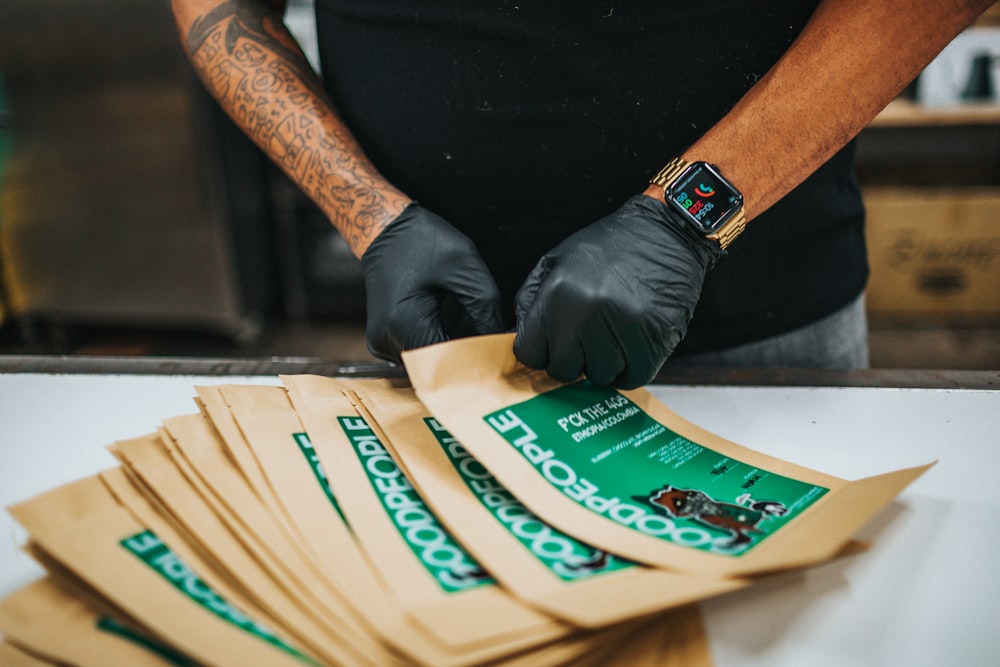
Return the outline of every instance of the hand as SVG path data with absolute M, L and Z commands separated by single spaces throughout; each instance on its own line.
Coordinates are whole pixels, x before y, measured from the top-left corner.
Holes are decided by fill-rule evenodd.
M 557 380 L 570 382 L 584 372 L 594 384 L 612 384 L 628 390 L 650 382 L 685 333 L 701 291 L 704 275 L 722 251 L 671 215 L 665 203 L 641 194 L 631 198 L 617 211 L 575 233 L 540 260 L 516 295 L 517 331 L 513 352 L 521 362 L 535 369 L 545 369 Z
M 493 278 L 471 240 L 434 213 L 413 202 L 374 239 L 361 258 L 367 298 L 366 336 L 369 351 L 379 358 L 399 363 L 401 351 L 428 345 L 463 336 L 503 332 L 499 291 Z

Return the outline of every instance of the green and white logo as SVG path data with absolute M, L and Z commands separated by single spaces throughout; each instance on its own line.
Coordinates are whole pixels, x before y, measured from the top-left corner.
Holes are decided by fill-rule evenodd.
M 369 480 L 389 518 L 411 550 L 444 591 L 451 593 L 496 583 L 486 571 L 464 551 L 439 522 L 433 513 L 427 507 L 362 417 L 338 417 L 338 421 L 362 464 Z
M 564 581 L 572 581 L 633 567 L 634 563 L 578 541 L 543 522 L 510 493 L 435 419 L 426 417 L 424 421 L 467 486 L 478 499 L 503 526 L 550 571 Z
M 121 623 L 109 616 L 100 616 L 95 624 L 98 629 L 132 643 L 149 651 L 175 667 L 197 667 L 197 663 L 172 647 L 154 639 L 148 635 L 138 631 L 132 626 Z
M 348 523 L 330 486 L 329 481 L 323 469 L 320 461 L 307 434 L 302 432 L 291 434 L 300 451 L 306 459 L 317 480 L 329 501 L 337 513 L 345 523 Z
M 282 640 L 270 629 L 245 615 L 202 581 L 193 570 L 166 546 L 155 534 L 147 530 L 120 541 L 121 545 L 190 599 L 227 622 L 309 664 L 315 664 L 314 661 Z
M 485 416 L 485 421 L 537 469 L 546 481 L 581 506 L 633 530 L 683 546 L 730 556 L 742 555 L 767 538 L 825 494 L 828 489 L 766 471 L 723 456 L 666 428 L 613 388 L 596 386 L 585 380 L 556 389 Z

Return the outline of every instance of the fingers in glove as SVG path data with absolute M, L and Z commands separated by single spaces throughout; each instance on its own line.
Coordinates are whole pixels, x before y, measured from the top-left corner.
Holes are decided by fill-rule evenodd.
M 618 335 L 605 319 L 592 328 L 600 330 L 583 331 L 583 339 L 585 362 L 585 374 L 590 381 L 597 385 L 610 385 L 626 371 L 626 359 Z
M 497 333 L 503 331 L 499 289 L 471 240 L 440 217 L 412 202 L 395 220 L 374 239 L 361 259 L 367 294 L 368 335 L 369 349 L 380 358 L 398 361 L 401 351 L 440 342 L 458 333 L 471 334 Z M 441 311 L 450 305 L 455 306 L 448 314 Z
M 543 257 L 529 275 L 515 297 L 516 329 L 514 352 L 520 362 L 533 369 L 543 369 L 547 367 L 549 359 L 545 312 L 538 299 L 538 294 L 544 281 L 553 265 L 553 261 L 547 257 Z
M 367 335 L 369 351 L 376 357 L 397 363 L 401 361 L 401 351 L 408 350 L 442 342 L 447 338 L 440 321 L 438 299 L 435 295 L 425 292 L 419 292 L 412 295 L 385 314 L 384 319 L 376 320 L 369 318 Z
M 577 378 L 583 373 L 585 365 L 585 356 L 581 343 L 572 336 L 573 332 L 566 329 L 557 327 L 554 331 L 549 331 L 549 359 L 546 370 L 551 377 L 561 382 L 571 382 Z
M 616 388 L 628 390 L 637 388 L 647 384 L 652 381 L 659 369 L 665 359 L 657 363 L 647 358 L 642 360 L 629 361 L 625 366 L 624 371 L 614 378 L 612 383 Z
M 479 321 L 473 320 L 454 294 L 445 294 L 441 302 L 440 313 L 441 327 L 449 339 L 454 339 L 502 332 L 503 322 L 493 321 L 492 315 L 485 325 L 481 320 Z
M 537 369 L 546 369 L 549 359 L 547 335 L 544 314 L 540 308 L 535 307 L 524 317 L 518 318 L 514 346 L 514 354 L 521 363 L 530 368 Z
M 503 332 L 505 328 L 502 315 L 500 291 L 487 267 L 483 263 L 481 267 L 469 267 L 460 274 L 455 274 L 455 278 L 444 285 L 446 292 L 441 305 L 442 312 L 451 311 L 448 315 L 442 313 L 442 319 L 449 315 L 456 326 L 443 326 L 450 336 L 457 337 L 472 335 L 483 335 Z
M 542 284 L 555 264 L 555 259 L 544 255 L 534 267 L 518 291 L 515 297 L 515 314 L 518 321 L 525 319 L 535 302 Z
M 651 382 L 661 367 L 673 351 L 681 336 L 676 328 L 670 329 L 661 326 L 654 331 L 643 331 L 639 328 L 633 332 L 632 340 L 624 339 L 621 348 L 626 351 L 624 369 L 613 381 L 614 386 L 621 389 L 634 389 Z

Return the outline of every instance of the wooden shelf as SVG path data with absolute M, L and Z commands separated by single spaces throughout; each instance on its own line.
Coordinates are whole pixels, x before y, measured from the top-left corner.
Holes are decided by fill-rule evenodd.
M 920 105 L 906 99 L 897 99 L 890 103 L 868 126 L 878 128 L 932 126 L 987 125 L 1000 124 L 1000 103 L 972 103 L 959 106 L 939 107 L 931 107 Z

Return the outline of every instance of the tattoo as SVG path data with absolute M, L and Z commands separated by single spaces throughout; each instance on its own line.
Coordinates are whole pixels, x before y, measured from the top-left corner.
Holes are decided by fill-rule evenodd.
M 253 2 L 227 0 L 194 21 L 185 41 L 192 63 L 206 86 L 233 120 L 318 204 L 357 253 L 405 207 L 405 198 L 381 178 L 333 111 L 317 77 L 282 24 L 280 16 Z

